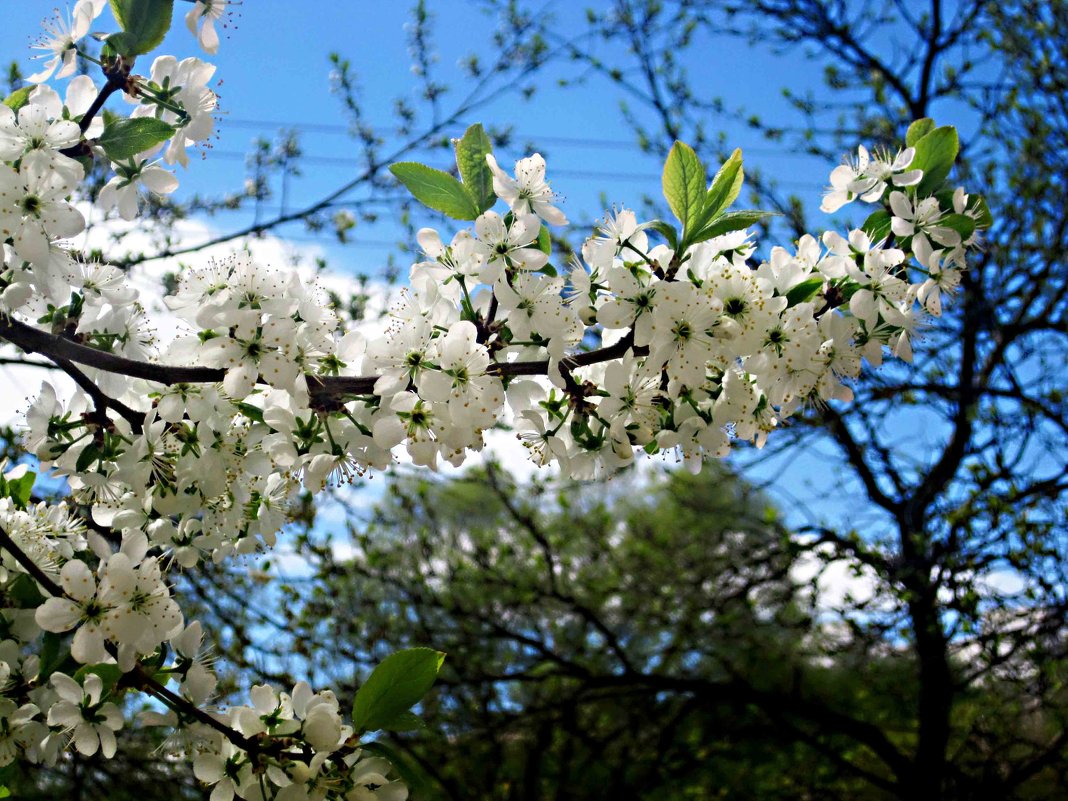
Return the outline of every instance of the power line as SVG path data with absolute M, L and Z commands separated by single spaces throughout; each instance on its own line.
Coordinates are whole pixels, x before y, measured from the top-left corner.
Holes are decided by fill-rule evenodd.
M 333 123 L 295 123 L 279 121 L 223 117 L 223 124 L 240 128 L 264 130 L 290 129 L 298 131 L 339 135 L 349 135 L 353 132 L 349 126 Z M 532 134 L 513 134 L 512 139 L 534 141 L 546 144 L 554 144 L 562 146 L 634 151 L 637 145 L 631 140 L 603 138 Z M 785 151 L 781 149 L 768 146 L 755 145 L 744 149 L 748 152 L 761 155 L 796 158 L 798 155 L 819 158 L 810 154 Z
M 659 182 L 661 178 L 660 174 L 606 171 L 554 169 L 552 175 L 567 178 L 610 181 Z M 343 166 L 358 167 L 356 161 L 350 158 L 327 156 L 301 155 L 293 160 L 297 163 L 304 163 L 314 166 L 332 167 Z M 249 154 L 231 150 L 211 149 L 209 158 L 216 157 L 228 160 L 246 160 Z M 777 184 L 786 188 L 813 188 L 811 183 L 799 181 L 781 181 Z

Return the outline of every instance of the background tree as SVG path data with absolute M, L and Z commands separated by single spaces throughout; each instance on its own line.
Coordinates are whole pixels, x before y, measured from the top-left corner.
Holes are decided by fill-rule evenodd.
M 916 347 L 916 371 L 908 376 L 893 370 L 857 382 L 855 406 L 817 408 L 760 457 L 767 462 L 804 451 L 826 455 L 828 473 L 839 477 L 825 497 L 850 515 L 830 518 L 808 498 L 813 545 L 834 559 L 847 557 L 875 579 L 881 604 L 841 609 L 849 624 L 848 650 L 874 655 L 902 636 L 909 638 L 914 656 L 914 725 L 880 759 L 902 798 L 1011 797 L 1026 780 L 1043 771 L 1064 778 L 1066 740 L 1059 708 L 1060 682 L 1048 680 L 1061 669 L 1065 639 L 1065 393 L 1068 215 L 1064 202 L 1066 123 L 1063 86 L 1068 47 L 1064 34 L 1068 8 L 1063 2 L 890 4 L 876 12 L 865 3 L 785 0 L 769 2 L 618 2 L 590 19 L 606 41 L 623 44 L 618 61 L 594 61 L 577 49 L 572 56 L 618 83 L 631 108 L 640 103 L 651 116 L 628 111 L 640 143 L 660 152 L 681 136 L 714 153 L 723 143 L 708 132 L 723 108 L 687 79 L 686 58 L 709 35 L 731 34 L 795 58 L 815 58 L 825 66 L 826 90 L 820 97 L 788 94 L 797 113 L 793 120 L 746 120 L 773 140 L 792 141 L 799 150 L 827 155 L 842 151 L 859 137 L 889 142 L 918 116 L 969 115 L 975 132 L 965 140 L 966 171 L 983 183 L 1002 221 L 988 235 L 986 253 L 963 278 L 960 301 Z M 1015 701 L 996 716 L 973 715 L 968 696 L 995 678 L 1007 659 L 1028 661 L 1029 668 L 1010 671 Z M 760 202 L 778 208 L 797 233 L 804 231 L 805 207 L 758 176 L 754 184 Z M 857 659 L 858 671 L 876 670 L 877 658 Z M 879 724 L 860 715 L 857 723 Z
M 760 495 L 722 471 L 658 478 L 648 483 L 635 477 L 587 487 L 535 484 L 518 488 L 496 467 L 447 484 L 414 479 L 394 483 L 367 525 L 354 530 L 354 557 L 340 562 L 328 542 L 315 553 L 322 560 L 296 627 L 297 636 L 348 643 L 364 663 L 386 642 L 439 642 L 456 656 L 438 694 L 426 711 L 439 735 L 414 740 L 408 751 L 433 774 L 444 798 L 591 798 L 622 794 L 637 798 L 678 785 L 709 790 L 718 778 L 705 762 L 731 739 L 724 730 L 711 737 L 709 707 L 728 708 L 730 699 L 715 692 L 714 679 L 725 680 L 726 665 L 763 663 L 766 682 L 779 683 L 809 624 L 788 574 L 793 558 L 773 511 Z M 319 668 L 342 682 L 351 680 L 353 664 L 318 661 Z M 463 751 L 461 761 L 443 760 L 446 750 Z

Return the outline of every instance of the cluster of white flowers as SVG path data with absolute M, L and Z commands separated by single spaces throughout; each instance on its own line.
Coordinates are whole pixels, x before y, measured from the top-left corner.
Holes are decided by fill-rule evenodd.
M 487 431 L 513 426 L 534 461 L 580 479 L 613 472 L 643 453 L 673 454 L 694 469 L 743 440 L 762 445 L 770 433 L 807 404 L 849 400 L 863 360 L 878 366 L 886 349 L 908 360 L 915 331 L 957 286 L 986 211 L 979 199 L 924 186 L 918 146 L 874 158 L 862 147 L 857 160 L 834 169 L 823 209 L 834 212 L 855 199 L 877 207 L 863 227 L 771 248 L 764 260 L 746 222 L 704 237 L 677 231 L 625 209 L 609 213 L 566 268 L 553 262 L 548 227 L 566 225 L 539 154 L 520 160 L 509 175 L 488 151 L 478 159 L 495 192 L 451 239 L 425 228 L 417 236 L 425 258 L 414 265 L 383 337 L 346 329 L 317 286 L 242 254 L 186 269 L 165 304 L 183 326 L 177 338 L 161 345 L 126 273 L 112 266 L 83 259 L 68 242 L 86 226 L 77 204 L 86 159 L 105 159 L 116 172 L 97 197 L 98 207 L 134 218 L 141 188 L 164 195 L 178 186 L 167 165 L 188 163 L 187 148 L 211 135 L 216 97 L 208 85 L 215 68 L 196 58 L 160 56 L 146 78 L 131 74 L 131 59 L 103 61 L 104 87 L 85 75 L 72 79 L 63 98 L 43 82 L 0 110 L 0 337 L 51 358 L 80 388 L 64 403 L 48 383 L 26 414 L 26 447 L 52 475 L 66 477 L 73 503 L 34 503 L 22 489 L 0 498 L 0 766 L 16 758 L 53 763 L 65 747 L 112 756 L 123 720 L 119 704 L 126 691 L 146 691 L 170 710 L 146 715 L 142 723 L 172 727 L 171 750 L 189 758 L 215 801 L 239 798 L 403 800 L 407 792 L 384 759 L 359 749 L 361 733 L 345 723 L 336 697 L 299 683 L 290 696 L 267 686 L 252 688 L 252 706 L 210 711 L 216 684 L 199 622 L 187 623 L 167 581 L 170 571 L 270 548 L 289 517 L 294 496 L 389 466 L 402 454 L 419 466 L 458 465 L 485 447 Z M 103 8 L 103 0 L 82 0 L 44 46 L 51 59 L 35 81 L 69 76 L 78 43 Z M 197 0 L 186 21 L 205 50 L 215 52 L 226 2 Z M 120 90 L 135 110 L 102 123 L 101 104 Z M 0 489 L 20 480 L 12 471 Z
M 267 736 L 281 747 L 274 751 L 272 761 L 262 775 L 254 770 L 255 762 L 230 740 L 217 733 L 198 749 L 193 766 L 196 777 L 213 788 L 211 798 L 215 801 L 227 801 L 235 795 L 244 798 L 258 798 L 263 778 L 276 790 L 271 796 L 279 801 L 308 801 L 328 796 L 363 801 L 405 801 L 408 788 L 400 781 L 386 778 L 393 768 L 388 761 L 359 750 L 348 750 L 334 758 L 352 735 L 352 727 L 343 724 L 337 700 L 329 690 L 314 694 L 307 683 L 299 682 L 291 694 L 277 691 L 268 685 L 256 685 L 251 690 L 252 706 L 231 707 L 228 724 L 245 737 Z M 306 757 L 308 750 L 315 754 L 309 761 Z

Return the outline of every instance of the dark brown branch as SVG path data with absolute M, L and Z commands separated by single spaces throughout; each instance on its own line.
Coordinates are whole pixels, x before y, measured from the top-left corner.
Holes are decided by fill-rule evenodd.
M 135 432 L 141 432 L 143 425 L 144 415 L 106 394 L 87 376 L 69 360 L 58 356 L 50 357 L 54 363 L 76 383 L 92 399 L 97 412 L 102 416 L 106 415 L 107 408 L 113 409 L 130 423 Z
M 54 361 L 65 360 L 108 372 L 151 381 L 169 386 L 184 383 L 219 383 L 225 378 L 225 370 L 218 368 L 168 365 L 139 361 L 90 347 L 61 336 L 40 330 L 14 319 L 0 319 L 0 337 L 28 352 L 39 353 Z M 379 376 L 321 376 L 307 375 L 312 406 L 328 405 L 349 396 L 371 394 Z M 632 338 L 625 337 L 614 345 L 578 354 L 563 360 L 560 365 L 570 370 L 622 357 L 632 346 Z M 548 359 L 498 363 L 492 365 L 493 372 L 502 377 L 544 375 L 549 369 Z M 637 356 L 647 352 L 642 348 L 633 348 Z
M 2 526 L 0 529 L 0 548 L 6 549 L 25 571 L 43 588 L 51 595 L 64 597 L 63 589 L 50 577 L 24 552 L 18 546 Z

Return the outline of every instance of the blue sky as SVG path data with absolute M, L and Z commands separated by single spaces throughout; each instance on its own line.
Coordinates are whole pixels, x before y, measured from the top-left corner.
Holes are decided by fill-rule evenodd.
M 217 89 L 221 97 L 218 135 L 204 163 L 196 160 L 182 176 L 178 198 L 195 191 L 238 190 L 246 176 L 244 157 L 256 136 L 273 137 L 282 126 L 298 128 L 305 156 L 301 175 L 290 182 L 286 208 L 295 209 L 315 201 L 357 173 L 339 101 L 330 92 L 328 53 L 334 50 L 351 61 L 368 121 L 388 131 L 393 121 L 392 110 L 398 97 L 418 104 L 405 27 L 409 19 L 409 4 L 355 2 L 295 3 L 278 0 L 249 0 L 241 5 L 216 57 L 205 57 L 217 65 Z M 559 80 L 574 77 L 574 66 L 562 63 L 527 81 L 539 89 L 528 102 L 510 92 L 462 121 L 514 127 L 517 150 L 500 154 L 503 165 L 527 154 L 517 146 L 533 141 L 548 158 L 553 186 L 566 200 L 565 209 L 574 223 L 592 224 L 602 212 L 601 196 L 611 204 L 638 205 L 643 194 L 659 195 L 659 162 L 640 153 L 620 114 L 618 93 L 603 79 L 594 78 L 574 89 L 557 89 Z M 819 86 L 819 67 L 808 62 L 775 57 L 724 36 L 698 49 L 700 56 L 687 65 L 697 84 L 723 97 L 726 106 L 774 116 L 786 107 L 777 88 L 786 85 L 798 92 Z M 435 78 L 453 89 L 442 103 L 447 110 L 470 86 L 457 67 L 458 59 L 473 52 L 489 58 L 498 21 L 474 3 L 429 0 L 436 55 Z M 741 125 L 727 130 L 729 143 L 747 150 L 747 160 L 783 177 L 784 186 L 815 202 L 831 165 L 778 152 Z M 54 0 L 5 0 L 0 47 L 32 72 L 27 46 L 55 5 Z M 394 248 L 400 229 L 385 222 L 356 229 L 352 247 L 327 249 L 339 269 L 374 274 Z M 181 20 L 189 4 L 177 0 L 174 27 L 159 52 L 202 56 Z M 543 7 L 557 19 L 554 28 L 569 36 L 581 30 L 582 6 L 557 0 Z M 224 231 L 242 226 L 252 219 L 243 212 L 216 218 Z M 301 241 L 307 232 L 297 223 L 282 232 Z M 435 166 L 449 167 L 446 152 L 431 154 Z M 602 42 L 592 45 L 606 59 L 614 56 Z M 111 30 L 107 12 L 96 27 Z M 458 126 L 446 134 L 458 137 L 464 128 Z M 139 62 L 137 72 L 147 73 L 149 64 Z M 277 197 L 263 213 L 277 208 Z

